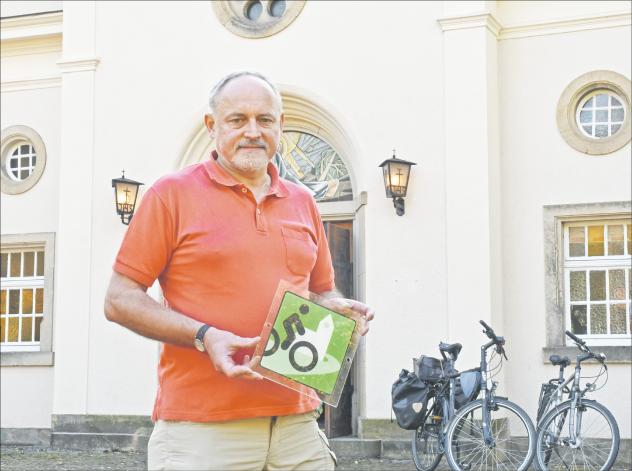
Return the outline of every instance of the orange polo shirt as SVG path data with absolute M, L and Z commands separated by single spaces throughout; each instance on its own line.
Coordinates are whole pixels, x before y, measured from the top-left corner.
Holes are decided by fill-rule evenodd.
M 150 286 L 158 279 L 170 308 L 197 320 L 244 337 L 254 337 L 260 334 L 279 281 L 283 279 L 301 288 L 320 293 L 334 288 L 334 274 L 324 228 L 313 197 L 307 190 L 279 178 L 276 168 L 271 164 L 267 167 L 272 181 L 267 195 L 258 205 L 249 189 L 235 180 L 217 164 L 214 158 L 160 179 L 146 192 L 126 234 L 113 269 L 145 286 Z M 216 371 L 206 352 L 162 343 L 158 372 L 159 383 L 152 419 L 204 422 L 301 413 L 315 409 L 319 402 L 268 380 L 257 381 L 230 378 Z M 253 351 L 240 351 L 235 356 L 237 362 Z

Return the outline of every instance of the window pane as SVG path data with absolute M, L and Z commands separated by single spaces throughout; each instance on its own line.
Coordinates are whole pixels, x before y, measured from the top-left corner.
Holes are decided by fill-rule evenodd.
M 34 341 L 40 341 L 40 326 L 43 319 L 43 317 L 36 317 L 35 320 L 35 332 Z
M 22 314 L 33 314 L 33 289 L 22 289 Z
M 569 256 L 574 257 L 581 256 L 585 256 L 585 232 L 584 227 L 569 227 Z
M 6 314 L 7 310 L 6 302 L 7 300 L 7 291 L 6 289 L 2 289 L 1 291 L 0 289 L 0 314 Z
M 624 118 L 624 112 L 623 108 L 616 108 L 611 110 L 611 121 L 616 122 L 622 122 Z
M 621 128 L 621 124 L 615 124 L 611 125 L 611 135 L 613 135 Z
M 23 276 L 34 276 L 34 263 L 35 253 L 33 252 L 26 252 L 23 254 L 24 258 Z
M 610 320 L 611 334 L 626 334 L 626 304 L 614 304 L 610 306 Z
M 608 106 L 608 100 L 609 96 L 605 94 L 600 94 L 596 96 L 596 106 Z
M 23 180 L 24 180 L 29 177 L 30 173 L 30 171 L 28 170 L 21 170 L 20 173 L 20 179 Z M 602 126 L 597 126 L 600 127 Z
M 23 319 L 22 317 L 22 322 L 21 341 L 25 341 L 28 342 L 32 341 L 32 328 L 33 318 L 31 317 L 24 317 Z
M 582 126 L 583 130 L 590 136 L 592 136 L 592 126 Z
M 18 321 L 19 323 L 19 318 L 15 317 L 11 317 L 13 318 L 8 318 L 8 337 L 7 341 L 12 342 L 17 342 L 18 340 L 18 334 L 19 326 Z
M 600 122 L 603 123 L 608 122 L 608 111 L 606 110 L 597 110 L 596 113 L 596 122 Z
M 44 288 L 37 288 L 36 291 L 36 298 L 35 313 L 43 313 L 44 292 Z
M 4 342 L 5 336 L 6 317 L 2 316 L 1 318 L 0 316 L 0 342 Z
M 608 225 L 608 255 L 624 255 L 624 225 Z
M 600 301 L 606 299 L 605 280 L 605 271 L 590 271 L 590 301 Z
M 38 253 L 37 251 L 37 276 L 44 276 L 44 253 L 43 251 L 39 251 Z
M 593 98 L 589 98 L 591 99 L 587 100 L 585 104 L 584 103 L 584 108 L 589 108 L 593 106 Z
M 588 256 L 601 256 L 605 255 L 604 246 L 604 226 L 588 226 Z
M 29 145 L 21 145 L 20 149 L 20 153 L 23 154 L 28 154 L 30 152 Z
M 13 277 L 20 277 L 21 273 L 21 253 L 19 252 L 12 252 L 11 255 L 10 260 L 11 258 L 10 267 L 10 276 Z
M 595 137 L 600 137 L 598 138 L 607 137 L 608 135 L 608 125 L 596 125 L 595 128 Z M 23 180 L 26 177 L 22 177 Z M 21 172 L 24 173 L 24 172 L 25 171 Z
M 586 271 L 575 271 L 570 273 L 570 295 L 571 301 L 586 301 Z
M 609 270 L 609 300 L 625 300 L 625 273 L 623 269 L 619 269 L 615 270 Z
M 11 314 L 18 314 L 19 312 L 19 290 L 9 290 L 9 311 L 7 311 Z
M 576 334 L 582 335 L 587 333 L 586 309 L 586 305 L 571 305 L 571 331 Z
M 30 158 L 28 157 L 22 157 L 20 160 L 20 165 L 22 168 L 31 166 L 30 165 Z
M 591 123 L 592 121 L 592 111 L 590 110 L 586 111 L 581 111 L 580 114 L 580 123 Z
M 607 332 L 606 311 L 606 307 L 603 303 L 598 305 L 591 305 L 590 309 L 591 313 L 591 334 L 606 334 Z
M 8 259 L 9 254 L 7 253 L 2 253 L 0 257 L 0 276 L 4 278 L 7 277 L 7 273 Z

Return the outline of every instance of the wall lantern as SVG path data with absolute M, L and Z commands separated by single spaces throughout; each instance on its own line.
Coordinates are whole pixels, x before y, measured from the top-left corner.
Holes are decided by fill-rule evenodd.
M 121 178 L 112 179 L 112 187 L 114 188 L 116 209 L 117 214 L 120 215 L 122 223 L 128 225 L 132 218 L 135 208 L 139 186 L 144 184 L 139 182 L 125 178 L 124 169 Z
M 416 165 L 416 163 L 398 159 L 395 155 L 395 150 L 393 150 L 393 157 L 382 162 L 379 166 L 383 171 L 385 189 L 387 198 L 392 198 L 397 215 L 401 216 L 405 213 L 404 206 L 404 197 L 406 196 L 409 179 L 410 170 L 412 165 Z

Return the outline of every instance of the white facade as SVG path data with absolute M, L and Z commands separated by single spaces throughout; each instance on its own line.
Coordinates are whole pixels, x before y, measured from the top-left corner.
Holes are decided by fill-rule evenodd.
M 358 359 L 357 416 L 365 420 L 390 417 L 390 387 L 401 368 L 411 368 L 411 358 L 422 353 L 436 355 L 439 340 L 463 343 L 462 368 L 475 365 L 483 339 L 477 320 L 484 319 L 506 338 L 510 361 L 504 365 L 501 390 L 534 417 L 540 383 L 555 375 L 555 369 L 544 361 L 547 346 L 544 206 L 630 201 L 630 144 L 604 156 L 591 156 L 574 150 L 561 137 L 556 124 L 556 107 L 564 88 L 578 76 L 596 70 L 614 71 L 630 79 L 630 2 L 308 2 L 292 24 L 268 38 L 240 38 L 221 25 L 208 2 L 3 2 L 2 11 L 2 129 L 19 124 L 35 129 L 46 143 L 47 161 L 43 177 L 32 189 L 17 195 L 2 194 L 2 235 L 55 233 L 53 336 L 53 366 L 8 366 L 4 356 L 1 372 L 1 424 L 3 428 L 50 428 L 53 415 L 149 415 L 155 396 L 157 344 L 105 321 L 103 301 L 115 255 L 125 231 L 114 211 L 110 181 L 121 173 L 147 184 L 199 157 L 188 154 L 200 130 L 210 87 L 223 75 L 240 69 L 257 70 L 275 80 L 284 92 L 298 96 L 333 117 L 350 145 L 344 156 L 353 176 L 355 202 L 340 211 L 355 214 L 356 293 L 378 312 Z M 630 341 L 619 362 L 611 361 L 608 385 L 594 395 L 614 411 L 623 439 L 631 436 Z M 394 146 L 399 157 L 415 162 L 403 217 L 398 217 L 385 194 L 378 164 L 389 156 Z M 361 205 L 361 192 L 368 194 L 367 205 Z

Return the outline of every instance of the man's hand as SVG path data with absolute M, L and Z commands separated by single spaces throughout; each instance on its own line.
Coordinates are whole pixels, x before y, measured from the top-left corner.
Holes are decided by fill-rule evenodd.
M 351 299 L 340 297 L 332 297 L 326 298 L 326 302 L 335 308 L 342 309 L 349 309 L 357 313 L 361 314 L 364 320 L 364 324 L 360 331 L 360 335 L 364 336 L 369 330 L 369 322 L 375 317 L 375 311 L 364 303 Z
M 204 338 L 204 345 L 216 370 L 230 377 L 237 377 L 248 379 L 260 380 L 264 378 L 258 373 L 251 369 L 257 362 L 257 357 L 251 358 L 247 354 L 244 358 L 242 364 L 236 363 L 232 356 L 240 349 L 247 348 L 254 348 L 261 337 L 247 338 L 240 337 L 230 332 L 217 329 L 212 327 L 206 331 Z

